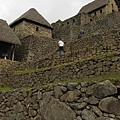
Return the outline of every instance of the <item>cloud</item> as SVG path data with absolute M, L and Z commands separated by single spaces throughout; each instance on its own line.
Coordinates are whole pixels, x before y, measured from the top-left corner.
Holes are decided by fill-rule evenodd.
M 77 14 L 82 6 L 94 0 L 71 0 L 73 1 L 67 0 L 1 0 L 0 3 L 0 19 L 4 19 L 5 20 L 9 23 L 13 22 L 16 19 L 24 13 L 29 9 L 31 8 L 35 8 L 47 21 L 51 23 L 55 22 L 59 19 L 64 20 L 69 18 Z

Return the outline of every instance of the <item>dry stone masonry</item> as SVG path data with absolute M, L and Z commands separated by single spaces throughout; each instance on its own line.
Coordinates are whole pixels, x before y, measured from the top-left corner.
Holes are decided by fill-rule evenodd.
M 56 82 L 58 81 L 62 81 L 78 79 L 94 77 L 96 76 L 97 77 L 101 75 L 108 75 L 111 73 L 119 72 L 120 68 L 120 56 L 119 54 L 115 54 L 115 55 L 107 57 L 99 58 L 94 59 L 92 58 L 88 60 L 80 61 L 76 62 L 72 63 L 74 62 L 68 64 L 64 64 L 60 66 L 55 66 L 44 69 L 43 68 L 41 69 L 34 70 L 33 72 L 28 70 L 28 72 L 27 73 L 24 69 L 23 73 L 15 74 L 11 73 L 7 73 L 1 74 L 0 78 L 0 82 L 1 86 L 10 86 L 15 88 L 26 87 L 35 87 L 50 83 Z
M 54 29 L 53 30 L 53 36 L 54 38 L 58 38 L 62 37 L 64 39 L 68 41 L 70 41 L 78 39 L 78 36 L 81 31 L 82 30 L 83 30 L 85 34 L 82 36 L 86 36 L 85 37 L 90 35 L 90 36 L 92 35 L 101 33 L 101 34 L 109 32 L 112 29 L 118 29 L 120 25 L 120 21 L 119 23 L 120 17 L 120 12 L 111 12 L 113 13 L 109 14 L 106 16 L 103 15 L 99 20 L 92 21 L 87 24 L 80 24 L 80 22 L 82 18 L 82 16 L 78 14 L 75 16 L 71 18 L 64 21 L 60 21 L 60 20 L 55 23 L 52 24 Z M 84 22 L 86 21 L 84 20 L 83 20 Z M 70 24 L 67 24 L 68 23 Z
M 120 101 L 118 92 L 116 87 L 108 80 L 101 82 L 92 82 L 70 83 L 60 83 L 56 84 L 56 85 L 43 87 L 38 89 L 39 88 L 35 88 L 28 90 L 18 90 L 18 89 L 11 91 L 4 92 L 0 92 L 0 120 L 120 120 Z

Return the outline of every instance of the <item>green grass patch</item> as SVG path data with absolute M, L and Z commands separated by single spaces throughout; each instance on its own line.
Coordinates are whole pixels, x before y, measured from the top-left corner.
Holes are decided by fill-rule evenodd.
M 7 87 L 0 87 L 0 91 L 9 91 L 14 89 L 11 87 L 5 86 Z
M 34 69 L 25 69 L 13 71 L 11 74 L 22 74 L 35 72 L 46 70 L 51 69 L 51 67 L 45 67 L 47 68 Z
M 113 72 L 115 73 L 112 72 L 107 75 L 103 75 L 91 77 L 87 78 L 89 77 L 85 77 L 81 79 L 68 79 L 56 82 L 54 84 L 60 83 L 64 84 L 72 82 L 78 82 L 76 83 L 85 82 L 89 82 L 93 81 L 100 82 L 106 80 L 112 81 L 110 82 L 113 83 L 115 85 L 117 85 L 120 81 L 120 72 Z
M 101 54 L 97 54 L 93 56 L 92 55 L 92 59 L 95 59 L 107 57 L 111 57 L 119 54 L 119 52 L 115 51 L 114 52 L 110 52 Z

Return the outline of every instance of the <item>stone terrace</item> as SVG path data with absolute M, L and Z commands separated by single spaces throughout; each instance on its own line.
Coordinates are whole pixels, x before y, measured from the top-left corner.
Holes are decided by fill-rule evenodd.
M 8 72 L 13 70 L 29 69 L 42 68 L 50 66 L 54 66 L 59 65 L 65 63 L 72 62 L 84 59 L 89 58 L 93 56 L 103 54 L 107 54 L 111 52 L 119 52 L 120 50 L 120 33 L 119 29 L 115 29 L 111 31 L 110 30 L 108 34 L 100 34 L 94 35 L 90 37 L 82 38 L 81 40 L 77 40 L 72 42 L 68 42 L 65 46 L 65 54 L 63 54 L 60 58 L 58 55 L 56 51 L 55 50 L 55 46 L 57 46 L 57 42 L 56 44 L 54 40 L 53 43 L 55 43 L 54 48 L 52 48 L 50 49 L 51 53 L 47 52 L 49 53 L 43 56 L 45 57 L 40 58 L 36 61 L 25 62 L 9 61 L 10 60 L 5 61 L 1 59 L 1 65 L 0 69 L 1 73 L 5 71 Z M 44 42 L 47 44 L 49 43 Z
M 35 87 L 51 83 L 61 81 L 72 80 L 77 79 L 82 80 L 80 79 L 86 78 L 97 77 L 101 75 L 109 75 L 113 73 L 113 74 L 118 72 L 119 75 L 120 67 L 120 55 L 119 53 L 117 54 L 113 54 L 110 56 L 105 56 L 98 58 L 93 58 L 86 60 L 80 61 L 80 60 L 75 62 L 63 64 L 56 66 L 46 68 L 29 70 L 22 70 L 17 72 L 7 73 L 1 74 L 1 76 L 0 80 L 1 86 L 10 86 L 15 88 L 22 87 Z
M 107 34 L 100 34 L 94 35 L 90 37 L 82 38 L 82 39 L 71 42 L 68 42 L 65 46 L 65 51 L 66 51 L 60 58 L 55 52 L 47 56 L 46 56 L 42 59 L 38 61 L 38 68 L 44 67 L 57 65 L 69 62 L 73 62 L 77 60 L 81 60 L 86 58 L 90 58 L 90 57 L 102 54 L 108 54 L 110 52 L 119 52 L 120 50 L 120 30 L 118 29 L 116 29 L 111 31 Z

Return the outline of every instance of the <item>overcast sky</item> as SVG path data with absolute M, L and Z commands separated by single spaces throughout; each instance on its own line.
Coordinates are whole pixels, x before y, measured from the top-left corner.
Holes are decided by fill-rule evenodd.
M 60 19 L 62 21 L 71 17 L 72 17 L 78 13 L 81 8 L 82 7 L 87 4 L 93 1 L 94 0 L 0 0 L 0 19 L 6 20 L 8 24 L 9 24 L 19 17 L 24 13 L 30 9 L 30 8 L 34 8 L 50 23 L 51 23 L 55 22 Z

